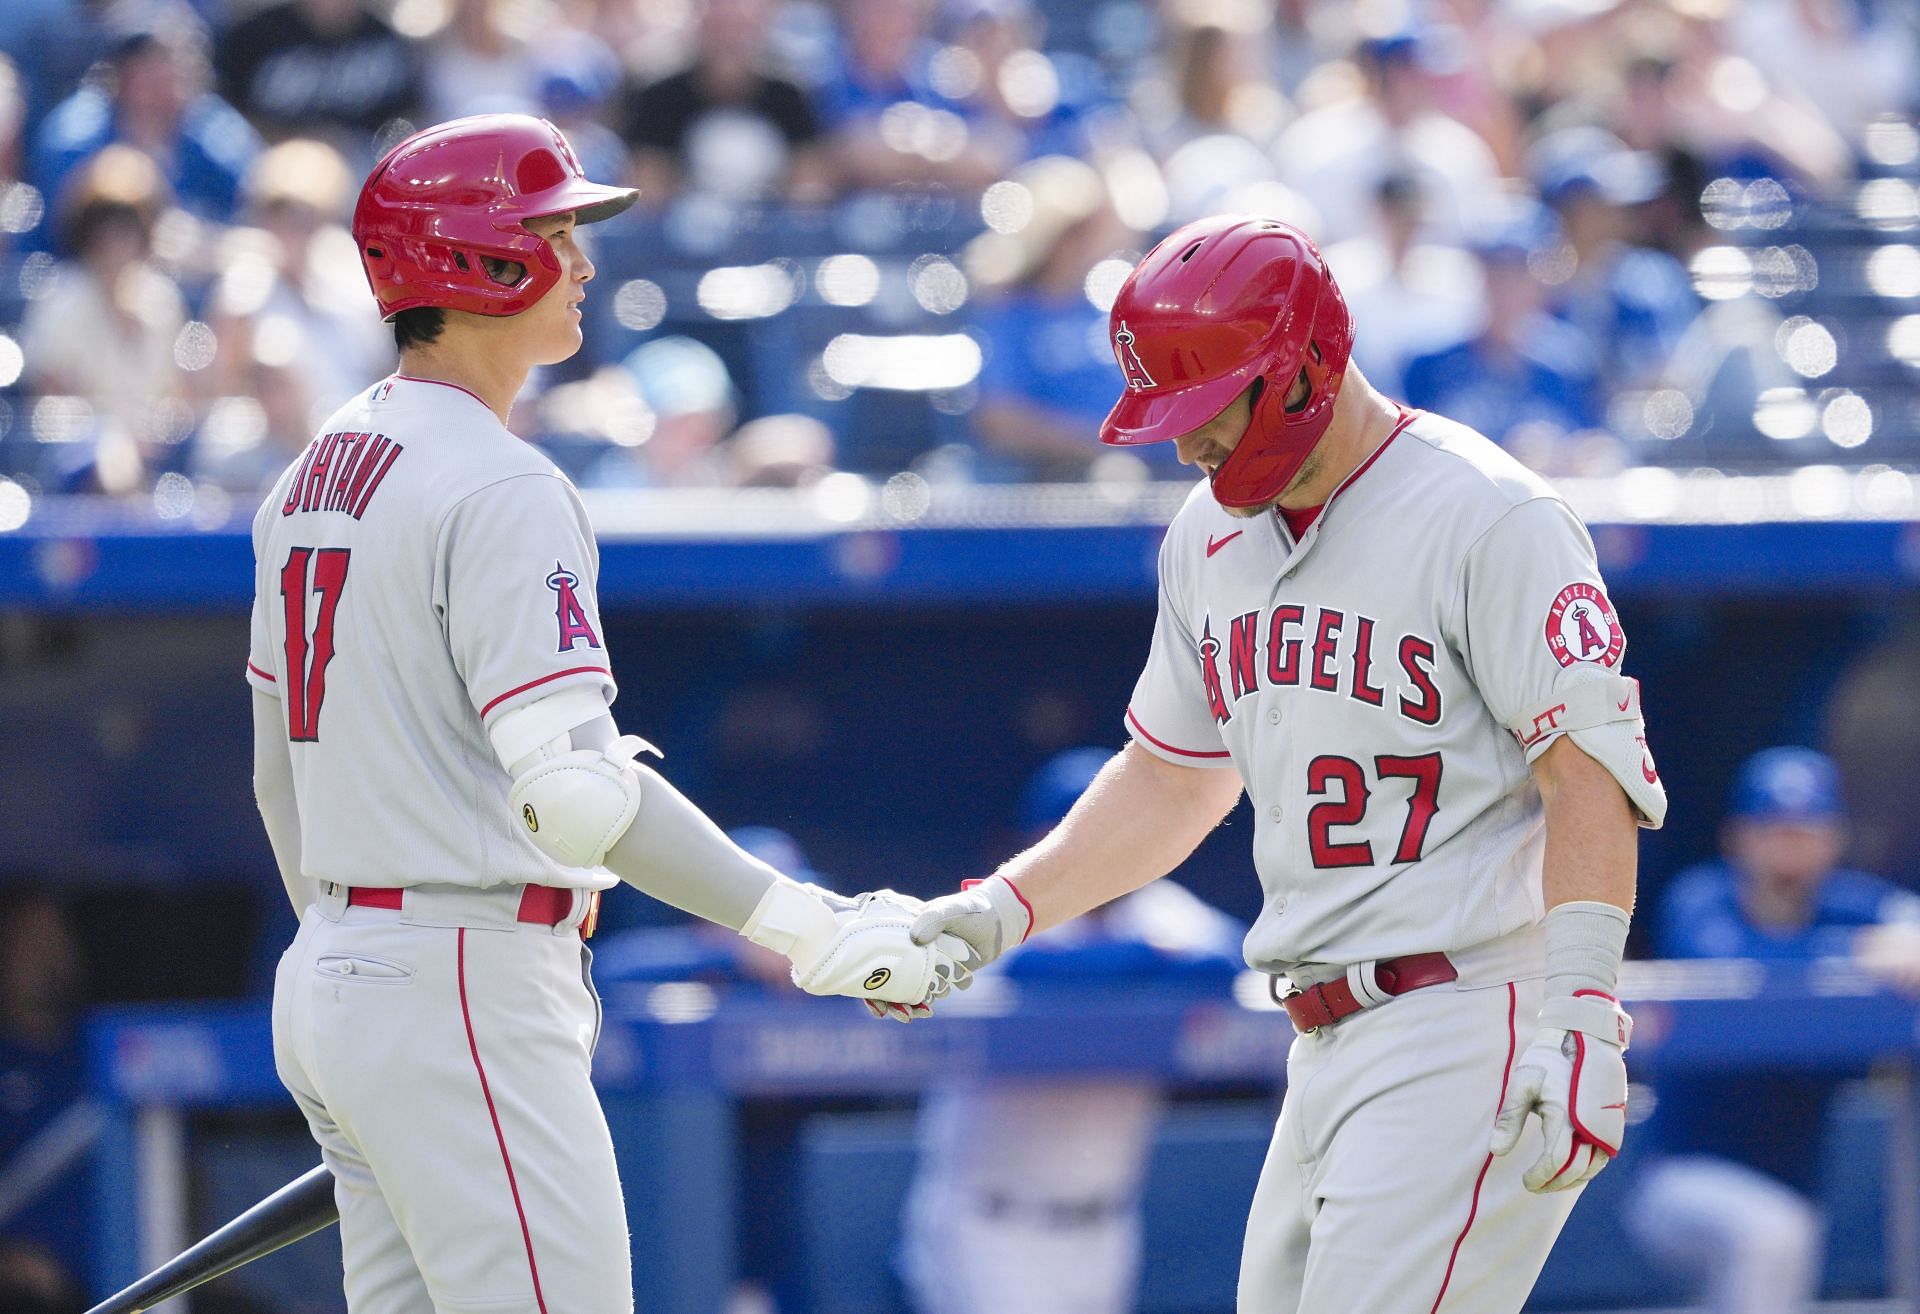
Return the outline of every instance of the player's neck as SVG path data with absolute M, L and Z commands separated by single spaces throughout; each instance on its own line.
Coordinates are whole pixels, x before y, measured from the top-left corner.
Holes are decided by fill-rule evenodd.
M 1309 476 L 1281 497 L 1279 505 L 1289 510 L 1304 510 L 1319 507 L 1389 438 L 1401 419 L 1401 408 L 1371 386 L 1359 370 L 1351 366 L 1335 401 L 1335 415 L 1315 453 L 1321 458 Z
M 465 335 L 444 334 L 434 342 L 410 346 L 402 353 L 398 372 L 404 376 L 441 382 L 460 387 L 478 398 L 498 416 L 504 426 L 509 422 L 510 411 L 530 372 L 530 366 L 514 361 L 511 354 L 493 349 L 492 344 L 478 342 Z

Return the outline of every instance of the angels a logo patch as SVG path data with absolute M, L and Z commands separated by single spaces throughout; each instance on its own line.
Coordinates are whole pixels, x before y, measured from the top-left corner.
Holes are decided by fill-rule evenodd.
M 1128 388 L 1135 391 L 1157 386 L 1135 349 L 1136 337 L 1122 320 L 1113 336 L 1114 347 L 1117 359 L 1125 375 Z
M 1604 593 L 1594 585 L 1582 582 L 1568 585 L 1559 592 L 1550 608 L 1545 627 L 1545 640 L 1556 661 L 1564 667 L 1579 662 L 1593 662 L 1609 667 L 1616 666 L 1623 652 L 1626 640 L 1624 631 Z
M 556 570 L 547 577 L 546 585 L 557 593 L 556 617 L 558 626 L 558 652 L 570 652 L 576 644 L 583 641 L 593 648 L 601 648 L 601 643 L 576 593 L 580 581 L 577 575 L 556 561 Z

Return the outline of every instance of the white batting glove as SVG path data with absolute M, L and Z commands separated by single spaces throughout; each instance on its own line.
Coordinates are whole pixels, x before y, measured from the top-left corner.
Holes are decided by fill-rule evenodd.
M 817 888 L 783 880 L 771 885 L 740 932 L 747 939 L 786 955 L 793 964 L 792 979 L 802 990 L 819 995 L 838 995 L 909 1006 L 924 1005 L 964 981 L 971 969 L 971 952 L 963 940 L 943 936 L 921 945 L 910 933 L 921 904 L 889 890 L 850 899 Z
M 971 970 L 978 970 L 1027 938 L 1033 926 L 1033 911 L 1010 880 L 997 875 L 986 880 L 965 882 L 960 891 L 927 902 L 912 926 L 912 936 L 916 944 L 931 944 L 943 936 L 957 937 L 970 948 L 975 958 L 967 964 Z
M 1595 1177 L 1618 1153 L 1624 1137 L 1628 1084 L 1623 1056 L 1631 1036 L 1632 1020 L 1615 999 L 1597 990 L 1582 990 L 1571 996 L 1557 996 L 1544 1002 L 1535 1037 L 1512 1072 L 1507 1096 L 1496 1118 L 1490 1149 L 1502 1157 L 1517 1148 L 1530 1112 L 1539 1115 L 1546 1149 L 1522 1177 L 1525 1187 L 1533 1193 L 1571 1189 Z

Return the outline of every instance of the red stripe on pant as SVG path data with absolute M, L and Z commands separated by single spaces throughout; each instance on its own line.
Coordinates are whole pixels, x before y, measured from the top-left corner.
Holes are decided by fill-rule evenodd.
M 1476 1217 L 1480 1195 L 1485 1179 L 1492 1165 L 1494 1157 L 1489 1151 L 1476 1179 L 1468 1215 L 1451 1251 L 1443 1280 L 1429 1314 L 1437 1314 L 1449 1285 L 1460 1251 Z M 1495 1106 L 1496 1115 L 1505 1104 L 1512 1065 L 1517 1047 L 1517 1032 L 1515 1028 L 1517 994 L 1515 984 L 1508 983 L 1509 1009 L 1508 1013 L 1509 1047 L 1503 1074 L 1500 1094 Z
M 457 966 L 459 993 L 464 1024 L 474 1065 L 492 1123 L 523 1238 L 536 1301 L 541 1314 L 547 1314 L 528 1223 L 517 1187 L 517 1183 L 501 1124 L 478 1049 L 469 1009 L 465 973 L 465 928 L 457 928 Z

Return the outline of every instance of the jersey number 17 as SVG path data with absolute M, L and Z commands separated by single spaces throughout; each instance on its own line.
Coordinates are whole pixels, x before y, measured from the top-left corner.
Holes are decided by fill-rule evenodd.
M 335 652 L 334 637 L 335 616 L 348 572 L 350 549 L 294 547 L 280 573 L 280 589 L 284 605 L 286 690 L 285 695 L 289 741 L 310 742 L 318 740 L 318 722 L 325 691 L 325 671 Z M 318 599 L 309 651 L 307 608 L 309 591 Z

